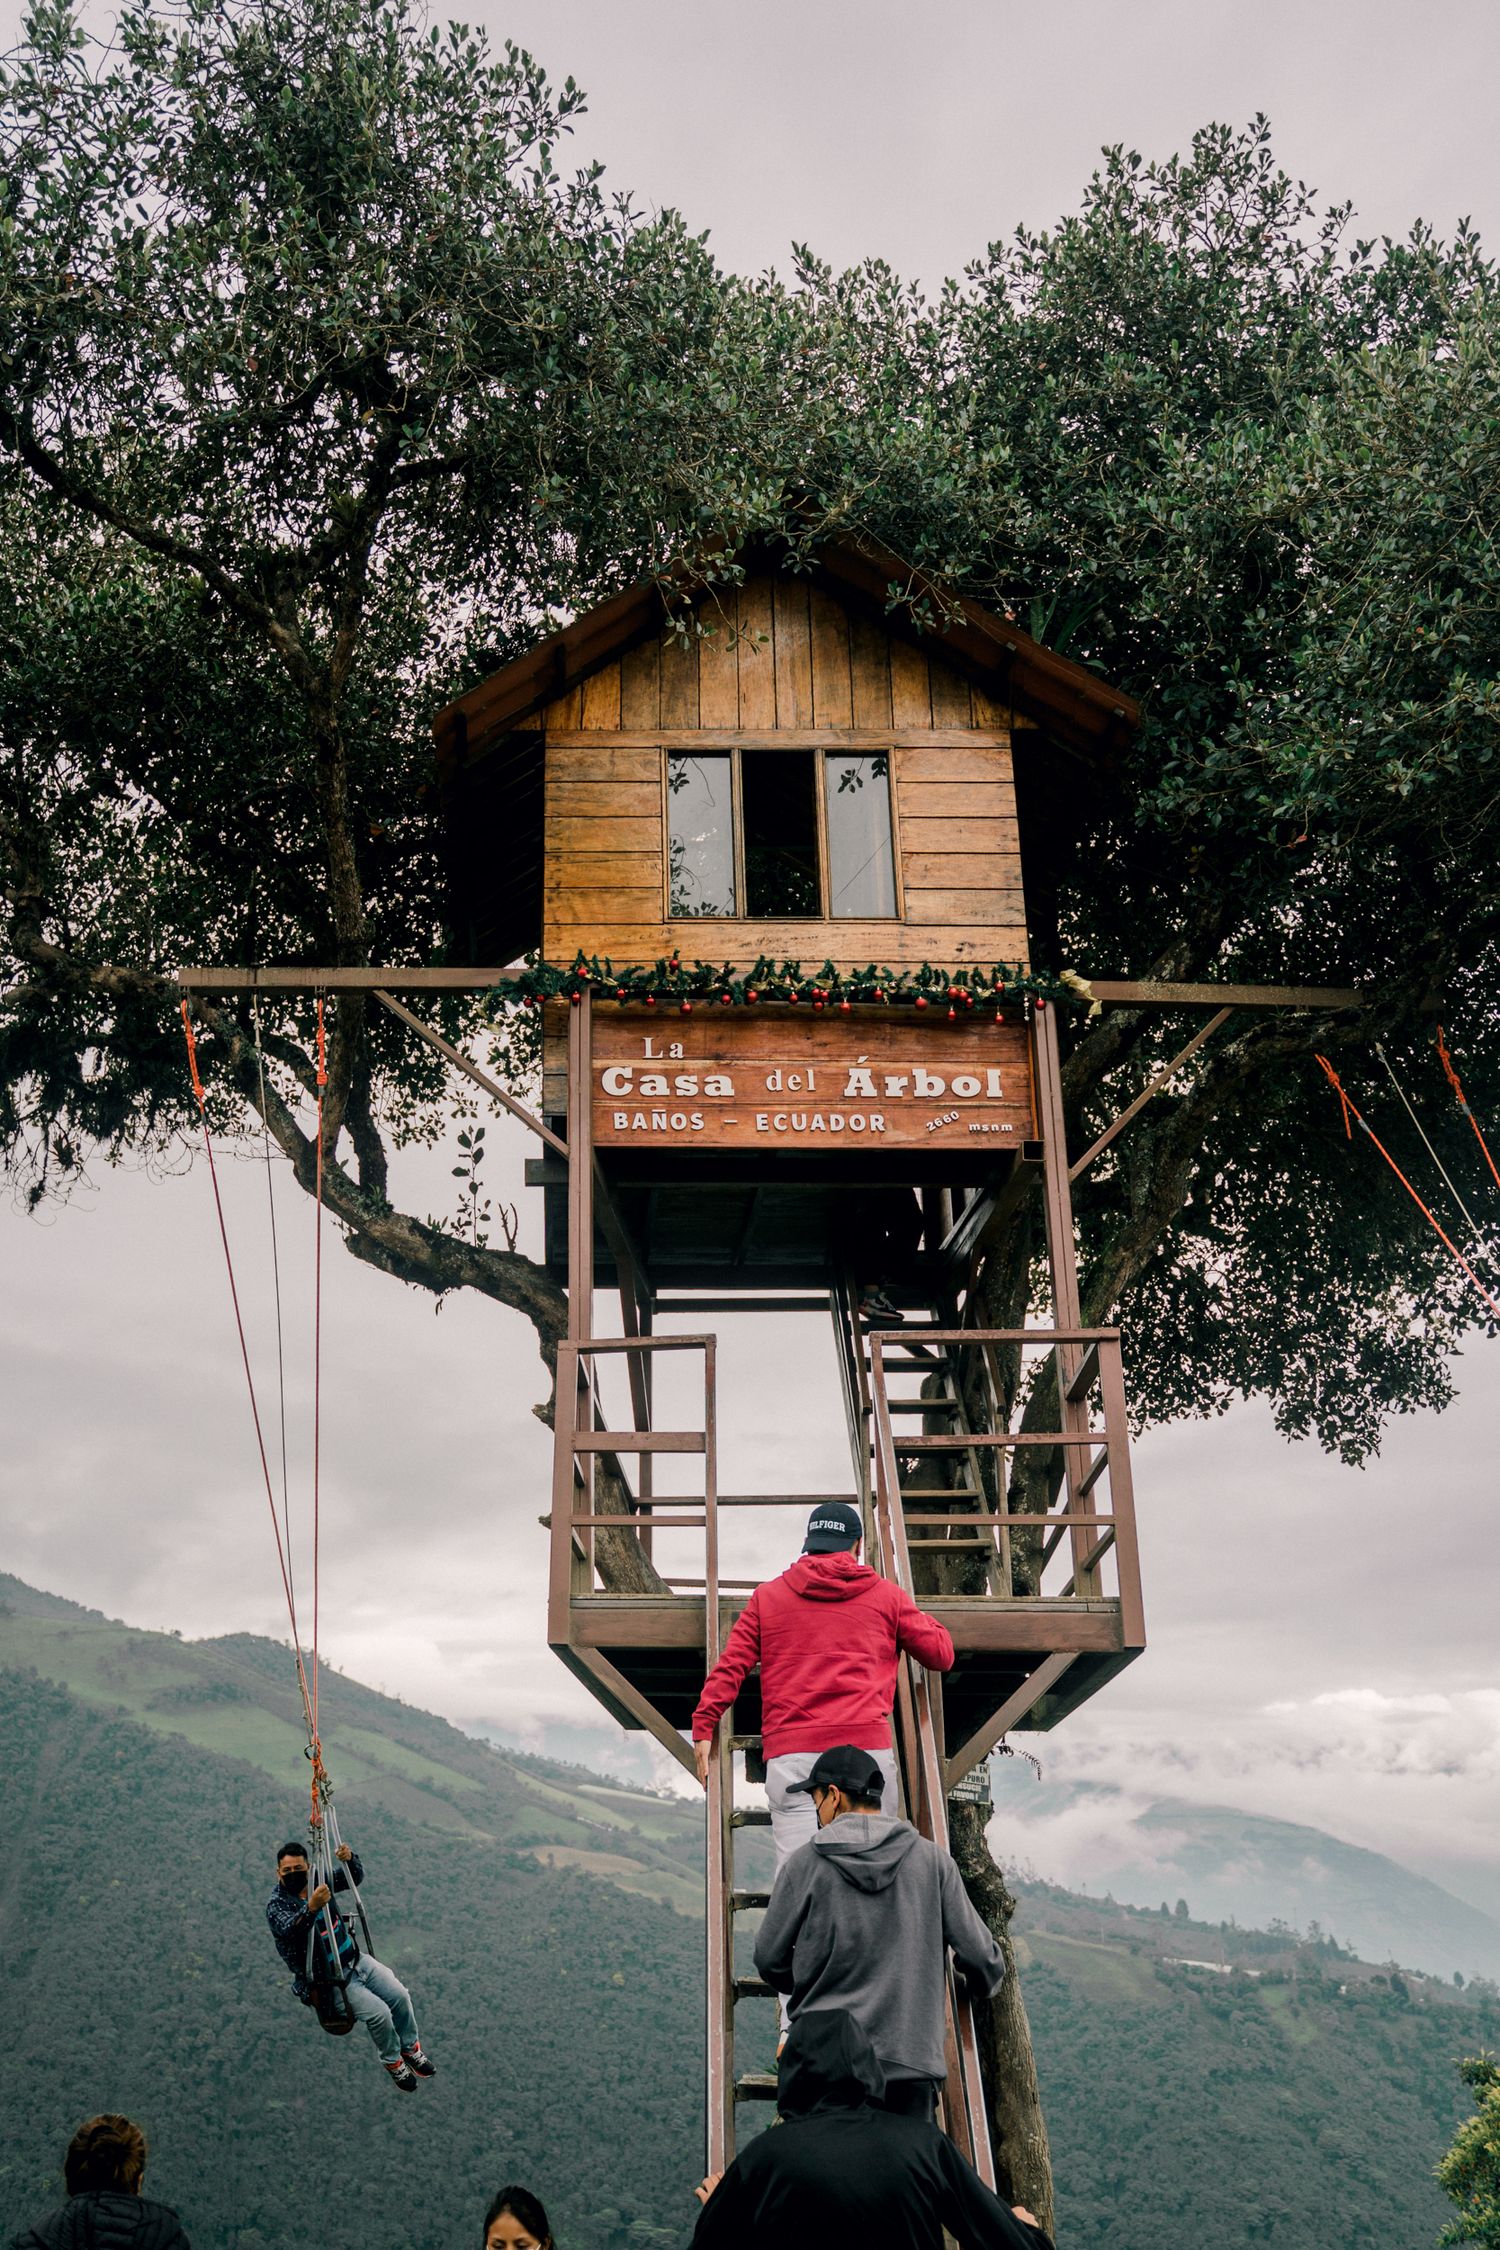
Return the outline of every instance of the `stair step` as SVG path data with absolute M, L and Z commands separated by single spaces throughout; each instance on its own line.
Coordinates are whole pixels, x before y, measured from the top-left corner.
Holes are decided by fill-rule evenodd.
M 745 2073 L 736 2079 L 734 2088 L 735 2100 L 740 2101 L 775 2101 L 778 2093 L 778 2078 L 773 2072 Z
M 755 1977 L 736 1977 L 733 1984 L 734 1997 L 736 2001 L 753 1998 L 772 1998 L 776 1996 L 773 1988 L 762 1979 Z
M 952 1414 L 959 1411 L 958 1403 L 952 1399 L 937 1397 L 909 1398 L 888 1398 L 886 1404 L 889 1413 L 943 1413 Z
M 759 1910 L 768 1907 L 770 1900 L 770 1891 L 743 1889 L 732 1889 L 730 1895 L 730 1907 L 732 1912 L 741 1912 Z
M 730 1815 L 730 1824 L 732 1828 L 749 1827 L 771 1827 L 771 1815 L 769 1809 L 755 1808 L 735 1808 Z
M 762 1736 L 756 1732 L 730 1736 L 729 1747 L 732 1752 L 744 1752 L 752 1749 L 759 1750 L 762 1745 Z

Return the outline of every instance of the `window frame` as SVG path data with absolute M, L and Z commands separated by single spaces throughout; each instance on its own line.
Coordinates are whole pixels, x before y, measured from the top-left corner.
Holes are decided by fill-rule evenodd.
M 660 745 L 663 840 L 663 921 L 675 930 L 691 922 L 709 921 L 715 924 L 775 923 L 793 928 L 863 922 L 899 923 L 904 920 L 904 888 L 897 806 L 895 761 L 899 745 L 893 740 L 853 747 L 838 743 L 779 742 L 773 738 L 740 742 L 706 741 L 697 750 L 680 745 Z M 812 757 L 820 911 L 813 916 L 766 916 L 740 911 L 731 916 L 675 916 L 671 909 L 671 796 L 668 765 L 672 757 L 728 756 L 731 762 L 730 789 L 735 897 L 741 909 L 748 903 L 742 782 L 742 756 L 745 750 Z M 888 760 L 885 781 L 892 860 L 894 908 L 890 916 L 832 916 L 826 776 L 828 757 L 882 755 Z

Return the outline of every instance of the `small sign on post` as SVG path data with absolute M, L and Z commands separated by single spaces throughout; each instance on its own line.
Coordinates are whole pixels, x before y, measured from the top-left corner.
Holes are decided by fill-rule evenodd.
M 694 1013 L 693 1019 L 649 1010 L 603 1008 L 596 1015 L 592 1055 L 594 1143 L 600 1147 L 676 1146 L 686 1148 L 859 1150 L 1015 1146 L 1036 1136 L 1029 1035 L 1019 1012 L 1001 1021 L 927 1022 L 904 1011 L 898 1016 L 867 1011 L 830 1017 L 783 1008 Z

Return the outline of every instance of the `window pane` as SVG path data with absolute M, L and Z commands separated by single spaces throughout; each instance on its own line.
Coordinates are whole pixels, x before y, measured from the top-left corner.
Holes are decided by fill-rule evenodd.
M 829 752 L 825 757 L 825 772 L 831 916 L 835 918 L 893 917 L 897 913 L 889 789 L 889 753 L 881 751 L 872 753 Z
M 731 759 L 729 755 L 671 755 L 668 760 L 670 875 L 670 914 L 675 917 L 722 917 L 736 914 Z
M 741 779 L 745 840 L 746 913 L 753 917 L 820 917 L 821 909 L 813 752 L 743 751 Z

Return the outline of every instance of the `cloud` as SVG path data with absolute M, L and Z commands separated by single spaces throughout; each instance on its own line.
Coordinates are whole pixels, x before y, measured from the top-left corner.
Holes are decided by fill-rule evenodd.
M 1087 1884 L 1102 1866 L 1143 1869 L 1172 1861 L 1179 1840 L 1159 1824 L 1145 1832 L 1138 1823 L 1162 1799 L 1197 1807 L 1222 1807 L 1305 1826 L 1393 1857 L 1483 1905 L 1500 1870 L 1500 1690 L 1395 1693 L 1353 1684 L 1297 1700 L 1281 1699 L 1235 1717 L 1220 1710 L 1128 1715 L 1092 1704 L 1067 1728 L 1039 1743 L 1045 1778 L 1039 1789 L 1011 1769 L 999 1769 L 1000 1838 L 1006 1851 L 1052 1879 Z

